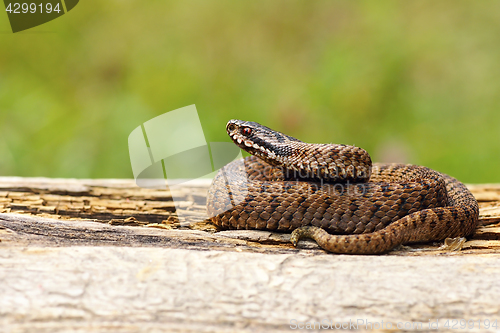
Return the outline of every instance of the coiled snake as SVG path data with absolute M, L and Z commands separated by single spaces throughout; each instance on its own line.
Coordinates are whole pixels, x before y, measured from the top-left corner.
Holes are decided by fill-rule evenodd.
M 332 144 L 308 144 L 254 122 L 231 120 L 226 127 L 227 132 L 236 145 L 253 155 L 244 159 L 244 163 L 233 162 L 220 169 L 208 193 L 207 210 L 212 222 L 223 229 L 253 229 L 277 231 L 292 231 L 291 240 L 296 247 L 299 238 L 313 238 L 322 248 L 330 252 L 356 254 L 376 254 L 386 252 L 401 244 L 442 240 L 449 237 L 467 236 L 473 233 L 477 223 L 479 211 L 477 202 L 465 185 L 451 177 L 426 167 L 400 164 L 372 164 L 367 152 L 358 147 Z

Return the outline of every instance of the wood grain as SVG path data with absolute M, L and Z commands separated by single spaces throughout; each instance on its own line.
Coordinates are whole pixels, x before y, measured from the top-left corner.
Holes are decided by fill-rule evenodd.
M 500 320 L 500 286 L 497 281 L 500 271 L 500 185 L 469 185 L 480 204 L 480 224 L 474 236 L 465 243 L 461 251 L 448 251 L 439 243 L 404 246 L 382 256 L 352 256 L 327 254 L 310 241 L 302 242 L 298 250 L 290 245 L 288 234 L 252 231 L 217 231 L 213 226 L 199 219 L 208 183 L 201 181 L 198 185 L 179 189 L 174 193 L 159 189 L 140 189 L 130 180 L 82 180 L 0 177 L 0 326 L 4 332 L 54 332 L 63 331 L 134 332 L 139 331 L 172 332 L 274 332 L 289 331 L 295 323 L 320 322 L 324 320 L 326 324 L 352 322 L 391 323 L 393 331 L 401 323 L 438 321 L 442 330 L 446 321 L 457 319 L 476 320 L 476 328 L 468 331 L 492 332 L 496 329 L 478 328 L 477 320 Z M 184 198 L 182 220 L 175 213 L 172 196 Z M 359 325 L 357 331 L 369 331 L 371 327 Z M 426 329 L 407 329 L 420 333 Z

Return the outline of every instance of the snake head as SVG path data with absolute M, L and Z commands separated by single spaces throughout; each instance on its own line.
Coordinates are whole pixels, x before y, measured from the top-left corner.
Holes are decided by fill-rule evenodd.
M 251 154 L 259 157 L 272 165 L 278 165 L 280 162 L 280 157 L 290 156 L 294 145 L 290 145 L 291 142 L 301 142 L 300 140 L 284 134 L 280 133 L 258 123 L 254 122 L 239 120 L 230 120 L 226 126 L 226 130 L 231 139 L 237 146 Z

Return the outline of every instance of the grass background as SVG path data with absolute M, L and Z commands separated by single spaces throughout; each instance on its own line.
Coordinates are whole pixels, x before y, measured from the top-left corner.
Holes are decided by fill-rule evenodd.
M 232 118 L 256 121 L 308 142 L 332 142 L 358 145 L 366 149 L 375 161 L 396 161 L 425 165 L 454 176 L 465 182 L 500 182 L 500 2 L 487 0 L 410 1 L 266 0 L 243 1 L 225 0 L 142 1 L 120 0 L 83 0 L 67 14 L 47 24 L 12 35 L 6 13 L 0 13 L 0 175 L 93 178 L 132 178 L 127 143 L 128 134 L 142 123 L 162 113 L 192 104 L 197 106 L 207 141 L 227 141 L 224 124 Z

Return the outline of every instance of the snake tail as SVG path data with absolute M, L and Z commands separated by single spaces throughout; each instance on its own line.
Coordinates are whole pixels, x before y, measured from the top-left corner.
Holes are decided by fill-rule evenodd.
M 369 233 L 352 235 L 332 235 L 323 229 L 312 226 L 306 226 L 295 229 L 292 233 L 290 240 L 295 247 L 300 239 L 308 238 L 314 240 L 323 249 L 332 253 L 347 254 L 381 254 L 386 253 L 400 245 L 413 242 L 423 242 L 439 240 L 446 238 L 458 237 L 464 234 L 469 234 L 473 232 L 473 228 L 468 225 L 468 218 L 459 218 L 454 225 L 444 229 L 438 226 L 449 224 L 449 214 L 459 214 L 460 207 L 455 209 L 435 208 L 421 211 L 408 215 L 380 230 Z M 461 211 L 466 217 L 467 213 Z

